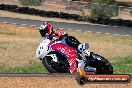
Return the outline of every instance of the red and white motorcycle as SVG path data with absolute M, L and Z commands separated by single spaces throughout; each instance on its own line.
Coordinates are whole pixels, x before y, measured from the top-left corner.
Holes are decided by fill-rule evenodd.
M 80 55 L 81 56 L 79 52 L 75 51 L 77 50 L 67 45 L 65 41 L 65 38 L 64 38 L 60 41 L 52 41 L 47 38 L 46 38 L 41 41 L 36 51 L 36 55 L 38 59 L 42 60 L 42 63 L 47 70 L 51 73 L 72 73 L 72 74 L 76 72 L 77 70 L 77 59 Z M 90 56 L 89 57 L 85 57 L 85 62 L 86 66 L 90 66 L 96 68 L 96 74 L 113 74 L 113 68 L 111 64 L 108 60 L 101 56 L 97 54 L 95 54 L 92 52 L 90 52 Z

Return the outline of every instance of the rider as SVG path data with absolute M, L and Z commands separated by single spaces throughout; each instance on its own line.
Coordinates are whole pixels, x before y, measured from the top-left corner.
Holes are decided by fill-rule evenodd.
M 42 38 L 47 37 L 51 40 L 53 41 L 57 41 L 61 40 L 65 37 L 66 37 L 65 41 L 66 39 L 66 44 L 67 44 L 72 47 L 74 48 L 79 52 L 80 52 L 83 57 L 86 56 L 90 56 L 90 50 L 89 52 L 88 47 L 86 43 L 83 44 L 78 41 L 75 37 L 71 36 L 70 36 L 61 29 L 59 29 L 53 30 L 53 28 L 51 24 L 47 22 L 43 23 L 39 28 L 39 31 L 42 37 Z M 80 57 L 77 58 L 78 64 L 77 68 L 79 66 L 83 66 L 83 70 L 85 66 L 85 60 Z M 89 68 L 90 72 L 96 72 L 96 68 L 95 68 L 88 66 L 87 66 L 85 70 L 89 71 L 88 70 Z

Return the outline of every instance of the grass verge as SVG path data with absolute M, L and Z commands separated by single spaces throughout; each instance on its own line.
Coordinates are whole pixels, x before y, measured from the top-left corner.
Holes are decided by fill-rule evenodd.
M 0 73 L 48 73 L 48 72 L 41 63 L 39 63 L 35 61 L 30 61 L 29 64 L 22 66 L 10 67 L 5 65 L 1 65 L 0 68 Z M 116 61 L 113 63 L 112 64 L 114 68 L 114 74 L 132 74 L 132 68 L 131 70 L 132 66 L 132 56 L 128 56 L 124 58 L 120 57 L 115 58 Z M 120 59 L 117 59 L 118 58 Z
M 0 68 L 0 73 L 48 73 L 48 72 L 41 63 L 39 63 L 34 61 L 30 61 L 29 64 L 22 66 L 10 67 L 5 65 L 1 65 Z
M 0 73 L 45 73 L 47 72 L 43 66 L 39 61 L 40 60 L 36 59 L 35 51 L 41 39 L 39 32 L 33 27 L 16 25 L 6 24 L 2 24 L 1 22 L 0 27 Z M 128 73 L 132 74 L 132 70 L 130 69 L 132 66 L 132 62 L 130 61 L 132 58 L 132 36 L 124 36 L 108 35 L 92 33 L 84 32 L 73 31 L 67 30 L 63 30 L 70 35 L 75 36 L 79 41 L 83 43 L 85 42 L 90 44 L 90 50 L 104 57 L 110 61 L 113 65 L 115 74 L 116 73 Z
M 118 61 L 116 61 L 113 63 L 112 64 L 114 68 L 114 73 L 121 74 L 132 74 L 132 56 L 127 56 L 129 57 L 121 58 L 123 57 L 118 57 L 119 59 L 114 58 L 117 60 Z

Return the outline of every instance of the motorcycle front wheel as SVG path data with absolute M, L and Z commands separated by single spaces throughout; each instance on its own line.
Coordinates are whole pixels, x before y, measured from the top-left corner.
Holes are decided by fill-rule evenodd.
M 64 59 L 64 58 L 60 60 L 57 62 L 55 62 L 52 60 L 53 58 L 49 56 L 46 56 L 48 57 L 43 58 L 42 63 L 47 70 L 51 73 L 70 73 L 69 69 L 69 65 L 67 60 Z

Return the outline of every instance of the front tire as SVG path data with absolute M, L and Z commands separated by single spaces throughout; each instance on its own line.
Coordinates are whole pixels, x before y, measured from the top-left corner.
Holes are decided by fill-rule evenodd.
M 49 64 L 52 58 L 50 57 L 45 57 L 44 59 L 43 57 L 42 63 L 47 70 L 51 73 L 58 73 L 58 71 L 54 69 L 53 70 L 53 66 L 52 68 L 50 64 Z
M 53 58 L 49 56 L 45 57 L 44 57 L 42 61 L 42 63 L 47 70 L 51 73 L 69 73 L 70 72 L 69 69 L 69 65 L 67 61 L 68 60 L 63 60 L 59 62 L 55 62 L 51 59 Z M 65 59 L 64 57 L 63 59 Z

